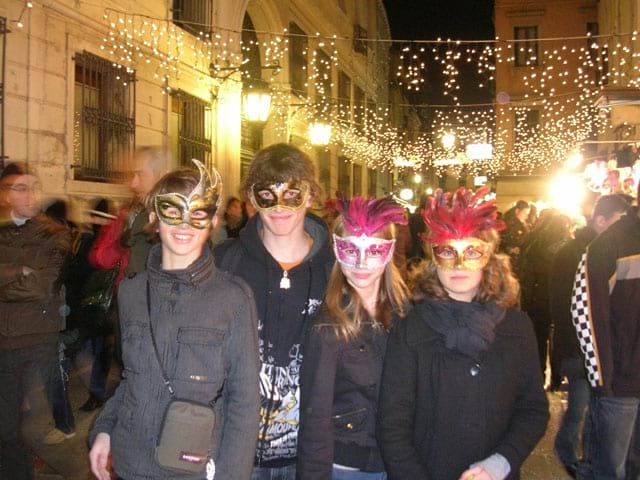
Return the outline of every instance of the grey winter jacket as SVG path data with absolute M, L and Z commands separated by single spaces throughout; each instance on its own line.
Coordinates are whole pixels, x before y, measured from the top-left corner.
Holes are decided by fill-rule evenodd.
M 170 395 L 163 381 L 150 336 L 146 298 L 147 278 L 150 286 L 151 318 L 158 347 L 164 368 L 175 390 L 175 397 L 207 404 L 222 390 L 222 395 L 215 405 L 217 418 L 211 446 L 217 479 L 249 480 L 251 474 L 258 428 L 258 371 L 257 320 L 252 292 L 241 280 L 215 268 L 210 250 L 205 248 L 203 255 L 186 270 L 168 272 L 161 269 L 161 245 L 155 245 L 150 252 L 147 271 L 121 283 L 118 296 L 122 331 L 124 372 L 122 381 L 96 421 L 90 437 L 91 443 L 101 431 L 110 435 L 114 469 L 117 475 L 128 480 L 157 479 L 201 479 L 205 476 L 177 475 L 160 467 L 154 460 L 155 448 Z

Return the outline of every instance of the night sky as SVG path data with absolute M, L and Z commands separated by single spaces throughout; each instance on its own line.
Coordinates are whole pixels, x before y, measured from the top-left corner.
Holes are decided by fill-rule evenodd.
M 440 38 L 445 39 L 495 39 L 493 19 L 493 10 L 494 0 L 384 0 L 391 28 L 393 38 L 404 40 L 430 40 Z M 462 103 L 482 103 L 491 101 L 494 92 L 488 89 L 478 89 L 472 68 L 470 72 L 462 71 L 460 77 L 461 85 L 460 98 Z M 428 77 L 429 87 L 422 95 L 411 97 L 412 103 L 428 103 L 433 104 L 450 103 L 449 99 L 441 94 L 443 80 L 436 66 L 430 65 L 428 69 L 429 73 Z

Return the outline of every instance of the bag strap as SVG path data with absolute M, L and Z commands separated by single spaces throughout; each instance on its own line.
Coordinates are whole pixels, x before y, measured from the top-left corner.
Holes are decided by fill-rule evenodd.
M 155 355 L 164 383 L 172 397 L 176 394 L 175 393 L 167 374 L 163 366 L 155 337 L 151 315 L 150 288 L 149 282 L 147 277 L 146 286 L 146 301 L 149 323 L 150 333 Z M 212 408 L 216 403 L 223 393 L 224 386 L 226 382 L 226 377 L 223 381 L 222 385 L 214 398 L 208 403 Z
M 164 383 L 168 390 L 171 396 L 173 397 L 175 393 L 170 381 L 163 366 L 158 350 L 153 327 L 153 323 L 151 317 L 150 289 L 149 282 L 147 278 L 146 285 L 146 300 L 148 315 L 150 331 L 151 338 L 155 354 L 161 373 Z

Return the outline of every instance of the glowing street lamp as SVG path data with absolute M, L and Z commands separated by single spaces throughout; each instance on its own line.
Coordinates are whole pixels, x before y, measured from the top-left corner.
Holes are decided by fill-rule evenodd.
M 412 189 L 408 188 L 403 188 L 405 189 L 400 190 L 399 195 L 402 200 L 409 201 L 413 199 L 414 195 L 414 193 Z
M 455 146 L 456 138 L 455 134 L 449 132 L 442 135 L 441 142 L 444 149 L 448 151 L 452 150 Z
M 425 190 L 426 195 L 432 195 L 433 193 L 433 188 L 429 187 Z
M 243 112 L 244 118 L 248 121 L 254 123 L 265 123 L 268 119 L 270 113 L 271 95 L 267 88 L 257 83 L 256 86 L 251 86 L 244 91 L 242 100 Z
M 415 174 L 414 178 L 413 179 L 414 183 L 418 184 L 422 182 L 422 176 L 419 174 Z
M 313 121 L 309 126 L 309 135 L 310 143 L 314 146 L 324 146 L 328 145 L 331 139 L 332 128 L 331 125 L 320 121 Z

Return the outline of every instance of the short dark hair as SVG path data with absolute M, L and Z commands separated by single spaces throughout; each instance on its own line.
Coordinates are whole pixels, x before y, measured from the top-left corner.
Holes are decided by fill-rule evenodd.
M 256 153 L 241 187 L 241 193 L 246 199 L 250 189 L 253 184 L 269 180 L 284 182 L 294 179 L 307 181 L 310 185 L 311 194 L 315 199 L 320 193 L 321 189 L 315 178 L 315 167 L 309 156 L 301 150 L 293 145 L 285 143 L 277 143 L 264 148 Z
M 530 204 L 527 202 L 523 200 L 518 200 L 515 206 L 516 209 L 519 210 L 528 209 L 530 208 Z
M 7 165 L 2 171 L 0 175 L 0 181 L 1 181 L 10 176 L 35 175 L 31 171 L 27 166 L 27 165 L 21 162 L 12 162 Z
M 624 197 L 614 194 L 609 195 L 602 195 L 597 201 L 593 211 L 592 218 L 599 216 L 601 216 L 608 220 L 610 218 L 616 213 L 620 212 L 624 212 L 629 208 L 630 204 L 626 201 Z

